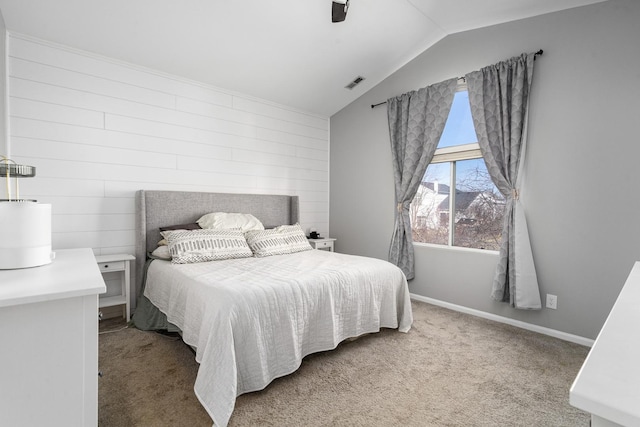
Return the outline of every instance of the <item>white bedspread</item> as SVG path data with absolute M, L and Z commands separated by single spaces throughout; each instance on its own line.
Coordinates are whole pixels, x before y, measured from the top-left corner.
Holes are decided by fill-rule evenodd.
M 261 258 L 250 258 L 182 265 L 157 260 L 151 263 L 144 295 L 165 314 L 169 321 L 182 329 L 185 343 L 196 347 L 196 359 L 200 364 L 195 386 L 197 396 L 217 426 L 226 426 L 231 416 L 237 395 L 263 389 L 274 379 L 294 372 L 300 365 L 303 357 L 311 353 L 333 349 L 342 341 L 348 338 L 379 331 L 381 327 L 395 328 L 407 333 L 413 322 L 407 282 L 401 270 L 386 261 L 317 250 L 312 250 L 299 253 Z

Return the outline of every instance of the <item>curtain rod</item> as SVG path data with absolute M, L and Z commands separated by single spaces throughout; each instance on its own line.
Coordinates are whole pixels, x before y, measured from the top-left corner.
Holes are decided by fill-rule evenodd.
M 378 106 L 383 105 L 387 103 L 387 101 L 386 101 L 375 104 L 371 104 L 371 107 L 372 109 Z M 539 56 L 543 54 L 543 50 L 541 49 L 534 53 L 534 61 L 538 55 Z M 459 77 L 458 80 L 462 80 L 463 83 L 466 82 L 466 78 L 464 77 Z

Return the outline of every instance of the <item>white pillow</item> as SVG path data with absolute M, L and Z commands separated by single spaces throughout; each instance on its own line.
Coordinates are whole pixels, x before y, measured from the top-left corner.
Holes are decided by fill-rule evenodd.
M 287 254 L 309 250 L 313 249 L 309 243 L 300 225 L 285 225 L 277 227 L 273 229 L 259 231 L 257 230 L 245 232 L 245 236 L 248 244 L 256 257 L 266 257 L 266 256 Z
M 243 234 L 240 230 L 202 230 L 192 230 L 176 231 L 169 233 L 166 237 L 171 258 L 172 263 L 182 264 L 240 258 L 251 257 L 253 254 L 247 243 Z
M 204 229 L 239 229 L 243 232 L 251 230 L 264 230 L 263 224 L 254 216 L 250 214 L 236 213 L 214 212 L 203 216 L 196 222 Z
M 171 255 L 168 247 L 165 243 L 165 245 L 158 246 L 152 253 L 151 255 L 156 258 L 166 260 L 171 260 Z

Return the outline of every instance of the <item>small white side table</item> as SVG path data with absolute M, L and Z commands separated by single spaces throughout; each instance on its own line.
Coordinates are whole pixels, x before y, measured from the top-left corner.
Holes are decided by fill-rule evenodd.
M 121 305 L 125 305 L 126 313 L 126 321 L 129 322 L 130 318 L 130 262 L 136 259 L 134 256 L 127 254 L 114 254 L 112 255 L 100 255 L 95 257 L 101 273 L 117 272 L 121 272 L 121 292 L 119 295 L 99 298 L 99 308 Z
M 323 249 L 328 250 L 332 252 L 334 251 L 334 242 L 338 239 L 332 238 L 320 238 L 318 239 L 308 239 L 309 242 L 314 249 Z

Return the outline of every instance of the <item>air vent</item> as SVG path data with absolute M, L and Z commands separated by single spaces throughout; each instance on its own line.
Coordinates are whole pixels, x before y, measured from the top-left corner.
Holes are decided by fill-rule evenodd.
M 364 77 L 360 76 L 358 76 L 350 83 L 344 88 L 351 90 L 365 79 Z

